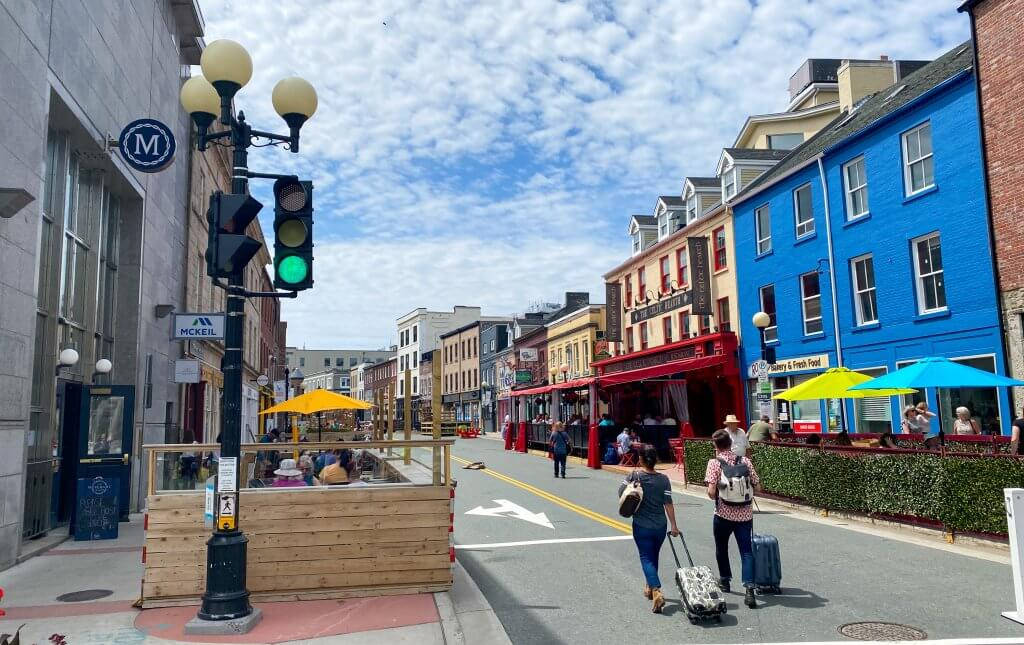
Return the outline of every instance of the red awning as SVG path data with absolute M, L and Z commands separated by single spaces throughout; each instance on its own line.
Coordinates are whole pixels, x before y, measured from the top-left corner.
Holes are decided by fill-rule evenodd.
M 544 386 L 541 386 L 519 390 L 513 390 L 511 393 L 512 396 L 522 396 L 536 394 L 544 394 L 550 392 L 553 388 L 549 384 Z
M 719 355 L 714 355 L 696 359 L 681 361 L 676 361 L 650 367 L 610 374 L 598 377 L 599 385 L 604 386 L 609 386 L 667 376 L 677 373 L 691 371 L 723 363 L 726 357 Z
M 562 383 L 558 383 L 551 386 L 554 389 L 576 389 L 584 387 L 587 387 L 595 381 L 595 377 L 586 377 L 567 381 Z

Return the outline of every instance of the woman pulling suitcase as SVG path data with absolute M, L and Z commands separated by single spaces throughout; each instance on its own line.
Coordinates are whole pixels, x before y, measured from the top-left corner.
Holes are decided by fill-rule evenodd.
M 666 475 L 656 472 L 657 451 L 649 445 L 640 456 L 642 469 L 634 471 L 619 487 L 620 499 L 627 487 L 639 489 L 633 494 L 642 496 L 632 515 L 633 533 L 645 579 L 643 595 L 652 600 L 652 612 L 661 613 L 665 603 L 658 574 L 659 553 L 666 538 L 666 529 L 671 526 L 669 533 L 673 536 L 679 536 L 671 495 L 671 482 Z

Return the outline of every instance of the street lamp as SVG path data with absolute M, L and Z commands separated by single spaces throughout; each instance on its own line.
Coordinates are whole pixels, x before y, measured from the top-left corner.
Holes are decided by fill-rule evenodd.
M 760 338 L 761 359 L 772 365 L 775 361 L 775 348 L 766 346 L 765 334 L 766 328 L 771 325 L 771 319 L 770 315 L 762 311 L 758 311 L 753 315 L 752 320 L 754 326 L 758 329 Z
M 59 354 L 58 359 L 58 363 L 56 367 L 56 375 L 60 375 L 60 370 L 66 367 L 71 367 L 78 363 L 79 357 L 79 353 L 73 348 L 69 347 L 62 350 Z
M 113 366 L 110 360 L 104 358 L 96 361 L 94 368 L 94 372 L 92 378 L 94 384 L 97 376 L 101 376 L 109 374 L 111 371 Z
M 252 172 L 248 170 L 247 151 L 257 138 L 267 140 L 270 145 L 283 144 L 293 153 L 298 151 L 300 127 L 316 110 L 316 94 L 311 85 L 300 79 L 286 79 L 278 83 L 273 92 L 273 104 L 290 128 L 287 136 L 252 129 L 241 110 L 234 114 L 231 106 L 236 93 L 250 81 L 253 71 L 251 57 L 241 44 L 229 40 L 218 40 L 207 45 L 201 57 L 203 75 L 191 78 L 182 85 L 180 102 L 198 128 L 197 149 L 202 152 L 210 142 L 225 139 L 233 149 L 231 195 L 248 196 L 249 178 L 282 178 L 286 176 Z M 246 538 L 237 523 L 237 499 L 234 516 L 220 518 L 207 547 L 206 589 L 196 620 L 185 629 L 190 633 L 213 633 L 205 622 L 238 621 L 232 627 L 245 632 L 252 628 L 260 616 L 250 605 L 246 582 Z M 243 333 L 245 322 L 245 298 L 250 297 L 281 297 L 276 293 L 250 293 L 244 287 L 243 272 L 251 254 L 242 259 L 209 269 L 215 285 L 227 291 L 227 309 L 222 367 L 224 374 L 221 426 L 221 465 L 240 458 Z M 217 118 L 226 129 L 210 133 L 211 126 Z M 241 243 L 256 247 L 257 241 L 242 239 Z M 254 216 L 250 204 L 246 216 Z M 244 231 L 229 231 L 243 236 Z

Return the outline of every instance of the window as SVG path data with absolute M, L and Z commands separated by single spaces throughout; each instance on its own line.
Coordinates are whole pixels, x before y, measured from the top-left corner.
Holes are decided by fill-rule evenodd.
M 718 320 L 718 328 L 719 332 L 726 332 L 731 331 L 730 310 L 728 297 L 717 300 Z
M 588 371 L 589 367 L 590 356 L 589 347 L 589 342 L 585 339 L 582 344 L 583 369 Z
M 803 142 L 804 138 L 803 133 L 787 133 L 783 134 L 767 135 L 768 148 L 776 150 L 791 150 L 797 147 Z
M 668 344 L 672 342 L 673 338 L 672 333 L 672 316 L 667 316 L 663 318 L 663 332 L 664 344 Z
M 796 229 L 796 236 L 798 239 L 813 233 L 815 229 L 811 199 L 811 185 L 807 184 L 793 191 L 794 212 Z
M 670 263 L 669 256 L 663 256 L 659 261 L 661 272 L 661 290 L 664 294 L 670 291 Z
M 697 219 L 697 198 L 695 194 L 691 194 L 686 200 L 686 223 L 689 224 Z
M 350 357 L 349 360 L 349 367 L 353 367 L 357 365 L 357 361 L 358 362 L 356 357 Z
M 324 367 L 330 367 L 330 359 L 329 357 L 324 359 Z
M 625 302 L 627 308 L 632 307 L 634 303 L 633 301 L 632 286 L 631 276 L 627 274 L 624 278 L 625 292 Z
M 491 339 L 489 347 L 491 352 L 495 352 L 496 343 L 496 339 Z
M 892 429 L 891 401 L 889 397 L 867 397 L 855 400 L 854 405 L 856 428 L 857 433 L 883 433 Z M 874 378 L 884 375 L 887 370 L 883 368 L 857 368 L 857 371 Z
M 305 367 L 305 359 L 304 357 L 300 357 L 299 360 L 299 366 L 301 367 Z
M 412 392 L 413 394 L 417 393 L 418 389 L 417 384 L 418 386 L 418 377 L 413 375 L 412 380 Z
M 658 217 L 659 233 L 659 240 L 664 238 L 668 236 L 669 220 L 669 213 L 665 212 Z
M 625 329 L 627 352 L 632 353 L 634 350 L 634 339 L 631 326 Z
M 764 336 L 765 342 L 773 342 L 778 340 L 776 309 L 774 285 L 767 285 L 759 288 L 760 306 L 762 312 L 768 314 L 770 321 L 769 326 L 764 329 Z
M 723 194 L 722 199 L 726 201 L 735 195 L 737 190 L 736 181 L 736 176 L 737 170 L 734 168 L 726 171 L 722 176 L 722 190 Z
M 634 255 L 639 254 L 641 250 L 641 234 L 638 230 L 638 232 L 632 235 L 632 251 Z
M 681 287 L 685 287 L 688 283 L 688 256 L 686 246 L 677 250 L 677 281 Z
M 725 231 L 724 227 L 719 227 L 713 231 L 714 249 L 714 264 L 715 272 L 727 268 L 728 264 L 727 258 L 726 239 Z
M 711 330 L 711 317 L 708 315 L 699 315 L 699 334 L 704 335 L 709 334 Z
M 688 310 L 679 313 L 679 319 L 680 339 L 687 339 L 690 335 L 690 315 Z
M 933 156 L 930 123 L 926 123 L 902 135 L 905 185 L 906 196 L 912 195 L 933 186 L 934 182 Z
M 343 367 L 344 365 L 344 358 L 342 357 L 336 357 L 335 360 L 335 365 L 338 367 Z
M 412 367 L 414 368 L 418 367 L 418 354 L 419 353 L 415 352 L 411 354 L 412 362 Z
M 873 259 L 871 255 L 865 255 L 851 260 L 851 269 L 855 298 L 856 325 L 863 325 L 878 322 L 875 282 L 873 270 Z
M 811 272 L 800 276 L 804 334 L 809 335 L 823 333 L 821 306 L 819 277 L 817 272 Z
M 574 372 L 577 373 L 580 371 L 580 356 L 579 343 L 575 343 L 573 347 L 573 358 Z
M 868 214 L 868 193 L 864 157 L 862 156 L 849 162 L 843 166 L 843 177 L 846 207 L 846 216 L 849 221 Z
M 759 255 L 768 252 L 772 250 L 770 205 L 766 204 L 755 210 L 755 227 L 757 254 Z
M 647 298 L 646 293 L 645 267 L 640 267 L 637 272 L 638 297 L 642 300 L 646 302 Z
M 418 325 L 414 325 L 412 328 L 412 342 L 417 342 L 417 333 Z
M 918 306 L 919 313 L 927 313 L 946 309 L 946 299 L 944 287 L 944 275 L 942 263 L 939 234 L 933 234 L 913 241 L 913 248 Z
M 643 321 L 640 325 L 640 344 L 641 350 L 647 349 L 649 345 L 648 330 L 648 323 Z

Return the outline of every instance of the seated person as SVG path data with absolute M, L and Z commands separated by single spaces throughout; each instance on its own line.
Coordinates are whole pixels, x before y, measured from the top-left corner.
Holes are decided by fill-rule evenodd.
M 833 441 L 833 444 L 839 446 L 851 446 L 852 444 L 848 432 L 844 429 L 836 435 Z
M 617 437 L 616 441 L 618 452 L 620 458 L 631 451 L 632 438 L 630 433 L 625 427 Z
M 338 460 L 324 468 L 320 475 L 320 481 L 326 485 L 345 485 L 351 482 L 350 476 L 351 454 L 349 450 L 340 450 L 338 456 Z
M 304 480 L 302 470 L 296 467 L 296 461 L 293 459 L 282 459 L 279 466 L 274 472 L 276 477 L 272 487 L 303 487 L 308 486 Z
M 615 425 L 614 421 L 611 418 L 606 412 L 602 416 L 601 420 L 598 425 L 602 427 L 613 426 Z
M 307 486 L 318 486 L 319 482 L 313 473 L 314 464 L 312 459 L 307 453 L 300 456 L 298 464 L 299 469 L 302 471 L 303 480 Z
M 677 426 L 677 421 L 669 415 L 661 419 L 661 424 L 668 426 Z
M 892 431 L 891 429 L 881 435 L 879 439 L 879 447 L 886 448 L 899 448 Z

